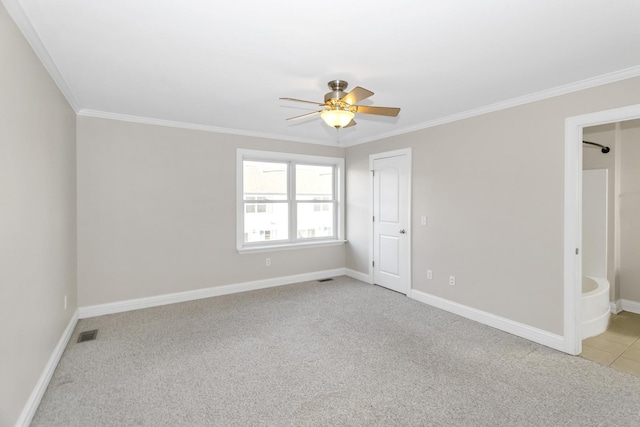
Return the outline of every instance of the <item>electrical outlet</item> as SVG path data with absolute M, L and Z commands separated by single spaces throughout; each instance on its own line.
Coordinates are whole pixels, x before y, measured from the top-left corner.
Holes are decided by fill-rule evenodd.
M 65 295 L 64 298 L 64 310 L 67 310 L 67 295 Z
M 451 286 L 455 286 L 455 276 L 451 275 L 449 277 L 449 285 Z
M 425 216 L 421 216 L 421 225 L 426 226 L 427 224 L 427 217 Z
M 432 270 L 429 270 L 428 268 L 427 273 L 427 279 L 430 280 L 433 278 Z
M 271 266 L 271 258 L 266 258 L 266 265 L 267 267 Z

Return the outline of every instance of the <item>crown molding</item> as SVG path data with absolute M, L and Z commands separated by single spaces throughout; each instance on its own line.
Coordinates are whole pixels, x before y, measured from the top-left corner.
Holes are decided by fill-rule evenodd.
M 474 117 L 559 96 L 640 76 L 640 65 L 564 85 L 516 98 L 492 104 L 486 106 L 439 118 L 403 128 L 350 142 L 342 142 L 341 146 L 345 148 L 413 132 Z M 273 134 L 182 122 L 121 114 L 88 109 L 80 109 L 77 114 L 82 116 L 115 120 L 154 125 L 197 130 L 210 132 L 279 140 L 322 145 L 335 145 L 334 141 L 326 141 L 293 137 L 285 135 Z
M 105 119 L 160 126 L 202 131 L 209 132 L 269 139 L 321 145 L 335 145 L 335 142 L 321 141 L 322 140 L 300 138 L 283 135 L 237 129 L 220 127 L 186 122 L 175 121 L 115 113 L 88 109 L 82 109 L 76 113 L 80 116 Z
M 637 66 L 561 86 L 493 104 L 406 127 L 372 137 L 359 139 L 352 142 L 342 142 L 341 146 L 345 148 L 417 131 L 477 116 L 535 102 L 575 92 L 640 76 L 640 66 Z M 76 114 L 83 116 L 170 127 L 198 130 L 210 132 L 294 142 L 334 146 L 335 142 L 321 140 L 300 138 L 284 135 L 227 128 L 191 123 L 121 114 L 88 109 L 80 109 Z
M 78 103 L 72 91 L 49 54 L 42 40 L 30 22 L 18 0 L 0 0 L 62 93 L 73 110 L 80 116 L 117 120 L 130 122 L 227 134 L 294 142 L 334 146 L 336 142 L 315 139 L 294 137 L 286 135 L 219 127 L 199 124 L 120 114 L 81 108 Z M 640 66 L 636 66 L 527 95 L 496 103 L 390 131 L 370 137 L 361 138 L 351 142 L 342 141 L 340 145 L 345 148 L 413 132 L 465 119 L 518 106 L 590 88 L 640 76 Z
M 23 9 L 18 0 L 0 0 L 15 23 L 55 83 L 73 110 L 78 113 L 79 107 L 75 97 L 46 48 L 39 35 L 27 17 Z
M 399 129 L 373 137 L 360 139 L 354 142 L 343 144 L 346 147 L 357 145 L 375 141 L 416 131 L 441 125 L 477 116 L 547 99 L 562 95 L 571 93 L 640 76 L 640 66 L 636 66 L 595 77 L 564 85 L 516 98 L 492 104 L 482 107 L 451 115 Z

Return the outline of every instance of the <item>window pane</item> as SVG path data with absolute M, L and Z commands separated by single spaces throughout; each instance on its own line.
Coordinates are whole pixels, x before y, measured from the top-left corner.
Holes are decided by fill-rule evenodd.
M 310 238 L 329 237 L 334 237 L 334 204 L 330 202 L 322 203 L 297 203 L 297 237 L 300 239 Z
M 244 243 L 267 241 L 288 240 L 288 203 L 269 203 L 267 204 L 257 204 L 257 211 L 248 212 L 245 208 L 244 223 Z M 256 206 L 255 203 L 245 203 L 245 207 Z M 264 205 L 264 211 L 261 209 Z
M 333 184 L 334 166 L 301 165 L 296 165 L 296 200 L 330 200 L 334 198 L 333 193 L 334 186 Z
M 243 161 L 243 190 L 244 200 L 287 200 L 287 189 L 288 163 L 265 162 L 251 161 Z

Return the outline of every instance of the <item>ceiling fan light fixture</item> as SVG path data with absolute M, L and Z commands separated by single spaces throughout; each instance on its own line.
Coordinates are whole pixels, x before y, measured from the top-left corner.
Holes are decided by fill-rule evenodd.
M 332 109 L 321 112 L 321 117 L 325 122 L 328 125 L 332 127 L 339 128 L 344 127 L 349 124 L 354 117 L 354 113 L 350 111 L 346 110 L 336 109 Z

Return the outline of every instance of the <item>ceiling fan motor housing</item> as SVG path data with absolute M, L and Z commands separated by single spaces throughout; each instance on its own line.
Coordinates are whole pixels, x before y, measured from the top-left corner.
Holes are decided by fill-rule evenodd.
M 332 100 L 336 101 L 341 99 L 347 95 L 344 91 L 348 87 L 348 82 L 341 80 L 334 80 L 327 83 L 331 91 L 325 94 L 324 99 L 325 103 L 330 103 L 328 102 Z

